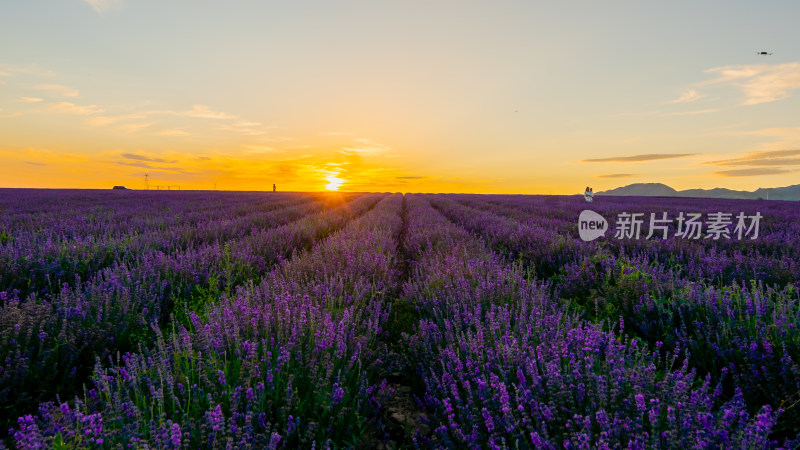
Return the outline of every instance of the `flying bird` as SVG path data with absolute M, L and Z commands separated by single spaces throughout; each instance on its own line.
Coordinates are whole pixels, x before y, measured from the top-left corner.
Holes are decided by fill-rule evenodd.
M 774 53 L 763 51 L 755 53 L 758 55 L 764 55 L 766 56 L 771 55 Z

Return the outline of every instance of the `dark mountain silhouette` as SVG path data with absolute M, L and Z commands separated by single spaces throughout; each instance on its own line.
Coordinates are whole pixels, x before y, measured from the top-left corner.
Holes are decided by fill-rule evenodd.
M 673 197 L 678 196 L 678 191 L 666 185 L 659 183 L 637 183 L 606 191 L 596 192 L 597 195 L 635 196 L 650 196 Z
M 800 185 L 772 188 L 760 188 L 754 191 L 742 191 L 723 188 L 705 189 L 691 189 L 679 191 L 660 183 L 637 183 L 605 191 L 597 192 L 596 195 L 627 196 L 679 197 L 712 198 L 741 199 L 758 199 L 781 200 L 800 201 Z

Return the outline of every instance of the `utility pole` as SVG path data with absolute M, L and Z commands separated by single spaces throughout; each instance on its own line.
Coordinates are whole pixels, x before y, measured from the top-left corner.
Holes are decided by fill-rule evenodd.
M 146 173 L 145 176 L 145 184 L 146 190 L 149 190 L 149 178 L 148 180 L 149 174 Z

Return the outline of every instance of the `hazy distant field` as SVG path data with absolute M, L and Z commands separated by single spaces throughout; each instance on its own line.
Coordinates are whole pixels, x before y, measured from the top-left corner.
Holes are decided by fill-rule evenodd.
M 791 447 L 800 443 L 800 210 L 790 202 L 664 198 L 598 197 L 591 205 L 578 196 L 544 196 L 218 192 L 3 190 L 0 200 L 0 428 L 6 446 L 160 448 L 288 447 L 561 448 Z M 609 221 L 605 236 L 587 243 L 579 235 L 578 216 L 588 208 Z M 694 240 L 676 220 L 699 212 L 703 227 Z M 621 220 L 642 212 L 641 235 L 619 229 Z M 648 240 L 652 214 L 665 220 Z

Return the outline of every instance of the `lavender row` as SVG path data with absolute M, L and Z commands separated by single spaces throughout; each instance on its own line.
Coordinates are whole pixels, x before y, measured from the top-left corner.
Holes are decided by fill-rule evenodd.
M 526 259 L 549 270 L 546 275 L 552 275 L 568 258 L 560 258 L 551 248 L 570 247 L 574 255 L 581 256 L 584 248 L 604 248 L 617 255 L 623 254 L 648 260 L 654 264 L 678 272 L 682 278 L 709 281 L 724 284 L 740 281 L 756 280 L 782 285 L 796 281 L 800 267 L 800 214 L 783 202 L 771 202 L 732 200 L 624 198 L 605 197 L 590 206 L 578 198 L 560 197 L 476 196 L 453 196 L 470 212 L 479 211 L 489 216 L 474 223 L 461 217 L 465 212 L 456 210 L 450 204 L 445 214 L 460 215 L 456 219 L 475 232 L 491 237 L 494 246 Z M 757 240 L 749 239 L 755 235 L 755 229 L 743 239 L 739 239 L 732 224 L 728 228 L 731 239 L 706 239 L 703 232 L 700 239 L 675 238 L 678 224 L 676 218 L 682 213 L 699 213 L 704 217 L 717 212 L 729 214 L 761 215 Z M 609 220 L 611 228 L 603 241 L 589 244 L 583 242 L 578 238 L 577 219 L 580 211 L 587 208 L 597 212 Z M 614 222 L 622 212 L 641 213 L 644 222 L 640 239 L 615 238 Z M 667 226 L 667 240 L 660 231 L 647 241 L 650 213 L 661 219 L 665 213 L 671 220 Z M 508 236 L 497 230 L 505 227 L 507 233 L 516 227 L 527 229 L 523 234 L 536 239 L 515 240 L 516 236 Z M 539 241 L 550 244 L 551 251 L 543 252 L 533 244 Z
M 323 209 L 325 200 L 310 196 L 288 195 L 253 202 L 247 215 L 234 215 L 234 211 L 242 208 L 241 199 L 233 198 L 231 203 L 209 201 L 216 209 L 197 204 L 202 198 L 194 198 L 188 193 L 184 204 L 175 199 L 168 203 L 156 193 L 139 192 L 114 204 L 64 208 L 50 211 L 45 202 L 44 211 L 36 215 L 35 220 L 14 220 L 26 214 L 17 212 L 8 216 L 10 224 L 0 225 L 6 238 L 0 247 L 0 292 L 21 291 L 16 295 L 24 299 L 30 294 L 43 297 L 58 291 L 62 282 L 72 282 L 78 275 L 85 279 L 116 261 L 129 261 L 144 253 L 159 252 L 170 253 L 216 242 L 222 242 L 249 234 L 253 230 L 277 226 Z M 224 200 L 232 194 L 223 194 L 218 200 Z M 66 195 L 62 200 L 68 202 L 72 199 Z M 25 201 L 18 197 L 17 202 Z
M 5 214 L 0 219 L 0 227 L 9 232 L 28 234 L 42 241 L 90 237 L 104 238 L 126 236 L 130 228 L 141 230 L 195 224 L 208 220 L 231 220 L 250 215 L 255 211 L 267 211 L 275 206 L 317 199 L 319 194 L 285 193 L 204 192 L 200 191 L 178 192 L 150 192 L 138 191 L 120 192 L 73 190 L 47 190 L 4 189 L 0 198 L 0 208 Z M 70 221 L 63 221 L 63 217 L 72 217 Z
M 776 438 L 795 437 L 800 429 L 800 412 L 797 408 L 800 397 L 800 293 L 793 285 L 778 289 L 753 282 L 722 287 L 706 286 L 700 283 L 689 283 L 667 296 L 648 290 L 649 278 L 631 266 L 613 288 L 609 288 L 596 298 L 596 304 L 605 310 L 598 310 L 600 317 L 614 315 L 624 321 L 630 331 L 652 345 L 661 346 L 663 351 L 687 350 L 691 367 L 721 384 L 723 398 L 729 398 L 740 390 L 750 411 L 754 411 L 763 404 L 785 409 L 774 429 Z
M 14 212 L 0 218 L 0 227 L 7 236 L 6 241 L 12 243 L 14 247 L 24 249 L 24 242 L 40 245 L 48 241 L 79 244 L 83 241 L 102 243 L 108 240 L 130 238 L 131 230 L 136 230 L 136 236 L 159 232 L 165 236 L 179 227 L 191 227 L 196 232 L 207 224 L 216 224 L 209 232 L 223 233 L 232 227 L 232 231 L 247 232 L 249 228 L 238 225 L 241 220 L 256 220 L 272 210 L 325 199 L 317 194 L 212 193 L 187 192 L 181 193 L 131 192 L 122 194 L 109 192 L 69 191 L 35 192 L 36 196 L 26 195 L 24 190 L 13 190 L 0 203 L 0 208 Z
M 60 439 L 69 445 L 129 445 L 135 447 L 187 448 L 250 445 L 255 447 L 347 445 L 362 434 L 366 416 L 378 408 L 383 389 L 373 378 L 379 364 L 377 340 L 390 313 L 384 296 L 395 288 L 397 277 L 397 238 L 401 225 L 399 214 L 402 198 L 397 195 L 384 198 L 375 208 L 306 253 L 280 264 L 258 285 L 247 285 L 210 306 L 203 317 L 191 313 L 189 330 L 178 323 L 169 335 L 159 336 L 156 345 L 123 355 L 109 368 L 95 367 L 94 387 L 75 401 L 41 404 L 38 415 L 21 417 L 13 435 L 17 446 L 51 445 Z
M 115 262 L 88 281 L 67 285 L 49 302 L 6 300 L 0 307 L 0 358 L 4 368 L 0 376 L 0 401 L 15 408 L 3 410 L 1 418 L 7 422 L 18 408 L 25 408 L 57 393 L 72 395 L 90 373 L 96 358 L 136 349 L 139 344 L 150 344 L 154 337 L 152 325 L 166 327 L 171 313 L 187 325 L 190 311 L 202 314 L 208 305 L 248 281 L 258 281 L 275 264 L 304 249 L 373 207 L 384 195 L 357 196 L 353 201 L 286 225 L 255 233 L 250 242 L 221 245 L 217 243 L 172 254 L 158 252 L 142 255 L 136 263 Z
M 558 272 L 559 268 L 572 259 L 581 245 L 571 237 L 564 238 L 558 230 L 536 223 L 523 222 L 461 204 L 452 196 L 430 196 L 430 203 L 450 220 L 469 231 L 483 237 L 494 250 L 512 260 L 520 257 L 527 261 L 540 276 L 547 277 Z
M 461 204 L 450 203 L 450 197 L 433 199 L 443 211 L 485 236 L 495 246 L 528 255 L 543 249 L 534 247 L 536 242 L 544 241 L 541 228 L 547 229 L 561 241 L 572 241 L 571 255 L 561 260 L 559 272 L 553 277 L 558 296 L 568 298 L 596 323 L 622 317 L 630 330 L 650 345 L 662 345 L 664 351 L 690 351 L 689 364 L 703 376 L 710 375 L 713 383 L 722 383 L 724 398 L 732 398 L 739 388 L 752 414 L 766 402 L 775 409 L 786 408 L 774 430 L 776 438 L 794 437 L 800 427 L 800 414 L 795 406 L 800 399 L 800 347 L 797 343 L 800 338 L 800 255 L 800 230 L 796 223 L 797 211 L 782 202 L 711 202 L 704 200 L 603 199 L 603 204 L 591 206 L 608 218 L 618 211 L 684 210 L 691 211 L 743 210 L 753 214 L 756 208 L 763 208 L 764 219 L 757 242 L 699 240 L 611 241 L 600 244 L 582 242 L 576 238 L 575 218 L 586 203 L 553 208 L 552 201 L 514 198 L 503 196 L 457 196 Z M 487 209 L 472 217 L 467 212 L 476 210 L 466 205 Z M 514 233 L 528 234 L 529 241 L 515 238 Z M 564 211 L 574 218 L 567 223 Z M 766 281 L 777 282 L 771 287 Z
M 407 249 L 417 266 L 404 291 L 408 301 L 416 302 L 423 316 L 415 333 L 407 337 L 410 353 L 425 384 L 424 403 L 434 418 L 433 435 L 416 437 L 419 445 L 437 447 L 505 448 L 510 447 L 561 448 L 671 448 L 679 446 L 743 447 L 776 445 L 767 438 L 780 412 L 766 405 L 753 415 L 748 412 L 740 391 L 723 404 L 718 388 L 708 378 L 699 381 L 682 353 L 663 354 L 620 331 L 605 331 L 570 314 L 559 299 L 551 298 L 549 286 L 528 278 L 518 265 L 507 266 L 466 232 L 455 227 L 418 196 L 409 196 Z

